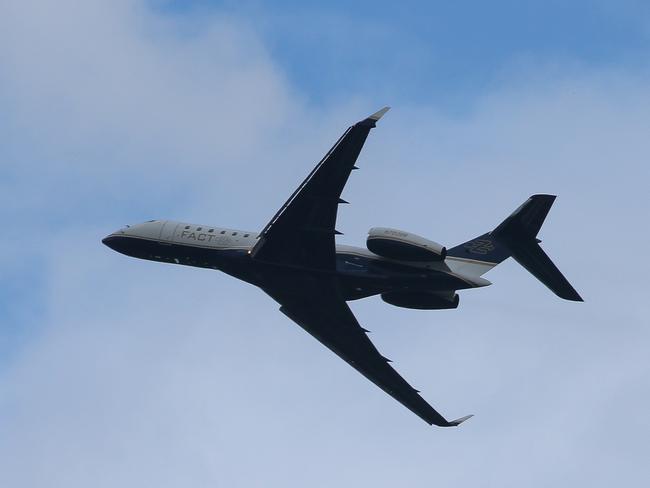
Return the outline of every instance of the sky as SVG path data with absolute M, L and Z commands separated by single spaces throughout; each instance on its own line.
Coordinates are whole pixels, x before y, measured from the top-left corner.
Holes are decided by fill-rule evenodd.
M 649 240 L 650 9 L 641 1 L 354 2 L 63 1 L 11 0 L 0 3 L 0 212 L 5 230 L 0 246 L 0 485 L 21 487 L 152 486 L 166 487 L 431 486 L 646 486 L 650 475 L 650 376 L 647 277 L 650 271 L 643 247 Z M 584 298 L 584 304 L 561 301 L 510 259 L 488 274 L 492 287 L 462 292 L 458 310 L 425 312 L 392 307 L 373 297 L 350 305 L 380 351 L 447 418 L 476 415 L 457 429 L 432 428 L 374 386 L 277 311 L 277 304 L 257 289 L 217 272 L 130 259 L 101 245 L 101 238 L 123 225 L 153 219 L 171 219 L 255 231 L 261 229 L 347 126 L 386 105 L 393 107 L 372 132 L 342 197 L 352 203 L 339 213 L 337 242 L 362 246 L 370 226 L 398 227 L 451 246 L 491 229 L 532 193 L 559 195 L 540 234 L 542 245 Z

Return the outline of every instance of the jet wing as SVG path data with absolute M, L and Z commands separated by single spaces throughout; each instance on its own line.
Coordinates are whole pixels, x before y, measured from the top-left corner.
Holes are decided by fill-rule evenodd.
M 335 269 L 335 227 L 338 205 L 345 202 L 340 200 L 340 196 L 368 135 L 379 119 L 388 111 L 389 107 L 385 107 L 374 114 L 348 128 L 345 132 L 276 214 L 261 232 L 258 241 L 251 251 L 252 257 L 261 261 L 303 268 L 330 270 Z
M 446 427 L 456 426 L 471 417 L 471 415 L 449 422 L 434 409 L 388 364 L 389 360 L 382 356 L 366 335 L 366 330 L 361 327 L 345 301 L 339 297 L 333 280 L 313 279 L 301 284 L 301 292 L 289 293 L 275 288 L 271 289 L 263 288 L 267 293 L 281 305 L 280 310 L 295 322 L 366 377 L 429 424 Z

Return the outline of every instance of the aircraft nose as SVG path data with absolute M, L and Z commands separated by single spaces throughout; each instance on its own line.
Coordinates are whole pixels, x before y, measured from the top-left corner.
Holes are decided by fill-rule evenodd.
M 121 247 L 123 247 L 124 242 L 124 238 L 130 226 L 126 226 L 110 234 L 103 238 L 101 242 L 106 246 L 115 251 L 122 252 Z
M 111 234 L 103 238 L 101 242 L 108 247 L 114 250 L 115 250 L 115 246 L 117 241 L 119 238 L 113 234 Z
M 118 252 L 122 254 L 131 255 L 133 251 L 132 246 L 132 240 L 125 236 L 123 232 L 117 232 L 109 235 L 102 239 L 102 243 L 114 251 Z
M 150 241 L 159 238 L 164 222 L 160 221 L 152 220 L 141 224 L 131 225 L 127 225 L 102 239 L 102 243 L 113 250 L 124 254 L 131 255 L 137 247 L 141 245 L 142 240 Z

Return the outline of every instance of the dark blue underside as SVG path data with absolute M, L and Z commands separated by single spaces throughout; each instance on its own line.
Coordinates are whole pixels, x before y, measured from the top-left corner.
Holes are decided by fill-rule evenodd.
M 174 244 L 165 244 L 151 240 L 122 236 L 110 236 L 103 240 L 104 244 L 116 251 L 129 256 L 154 261 L 220 270 L 232 276 L 261 287 L 276 286 L 291 288 L 299 276 L 306 273 L 327 274 L 337 279 L 340 291 L 345 300 L 352 300 L 392 291 L 444 291 L 471 288 L 469 284 L 448 273 L 412 267 L 350 254 L 340 253 L 336 256 L 337 262 L 336 271 L 331 273 L 281 266 L 252 259 L 247 249 L 216 249 Z

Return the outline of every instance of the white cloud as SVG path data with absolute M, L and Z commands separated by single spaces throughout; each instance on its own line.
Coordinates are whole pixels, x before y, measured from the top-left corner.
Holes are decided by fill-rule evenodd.
M 380 348 L 444 415 L 478 414 L 457 430 L 431 430 L 275 311 L 276 305 L 256 289 L 212 272 L 135 261 L 101 248 L 99 239 L 116 225 L 170 211 L 174 217 L 254 229 L 263 224 L 349 122 L 369 108 L 362 94 L 324 114 L 312 112 L 270 59 L 261 41 L 242 19 L 212 15 L 194 24 L 154 14 L 138 2 L 3 3 L 0 36 L 0 99 L 9 105 L 0 122 L 13 136 L 2 154 L 4 218 L 12 232 L 2 245 L 2 272 L 26 269 L 46 289 L 42 326 L 0 374 L 0 473 L 7 486 L 324 486 L 356 484 L 425 486 L 458 484 L 517 486 L 636 484 L 649 474 L 641 456 L 648 450 L 648 363 L 646 357 L 648 306 L 644 298 L 647 201 L 649 97 L 644 78 L 622 74 L 580 73 L 564 79 L 524 79 L 491 94 L 466 118 L 451 120 L 429 107 L 395 107 L 371 136 L 344 197 L 354 204 L 342 212 L 340 229 L 352 235 L 341 240 L 361 244 L 364 230 L 376 224 L 403 227 L 450 245 L 489 229 L 532 192 L 557 192 L 560 196 L 543 230 L 544 246 L 587 300 L 583 305 L 561 302 L 511 262 L 489 274 L 495 287 L 464 293 L 459 311 L 425 313 L 393 308 L 372 299 L 352 305 Z M 44 266 L 31 269 L 31 256 Z

